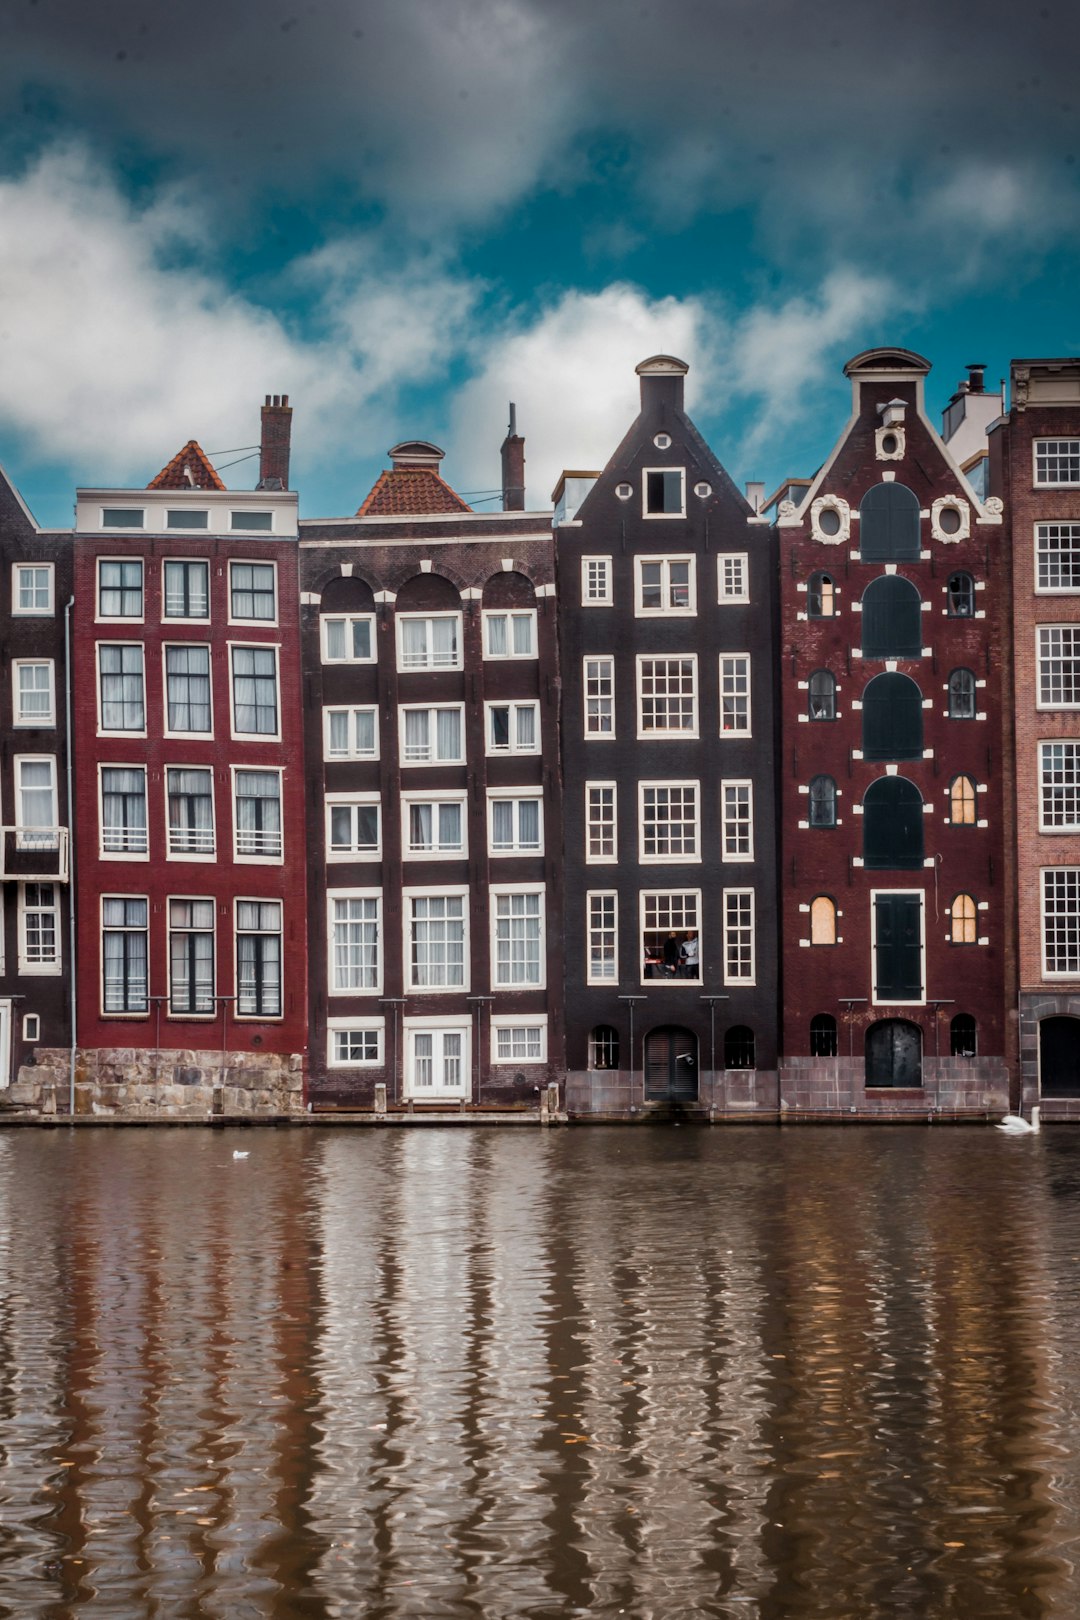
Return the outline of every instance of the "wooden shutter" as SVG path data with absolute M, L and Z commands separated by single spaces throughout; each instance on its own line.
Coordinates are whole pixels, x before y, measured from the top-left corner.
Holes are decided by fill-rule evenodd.
M 870 681 L 863 693 L 862 751 L 865 759 L 874 761 L 914 759 L 923 757 L 923 722 L 921 689 L 910 677 L 897 673 L 884 673 Z
M 923 806 L 922 797 L 916 785 L 901 777 L 885 777 L 871 784 L 863 799 L 863 858 L 866 869 L 914 870 L 922 867 L 924 855 Z
M 917 589 L 911 581 L 897 576 L 887 576 L 871 581 L 862 597 L 862 651 L 864 657 L 920 657 L 922 648 L 921 600 Z
M 876 962 L 875 1000 L 882 1002 L 920 1000 L 923 992 L 921 970 L 921 896 L 909 894 L 875 895 L 875 930 Z
M 860 552 L 863 561 L 891 561 L 918 560 L 920 549 L 920 520 L 918 499 L 911 490 L 897 483 L 882 483 L 872 487 L 862 501 L 860 508 Z

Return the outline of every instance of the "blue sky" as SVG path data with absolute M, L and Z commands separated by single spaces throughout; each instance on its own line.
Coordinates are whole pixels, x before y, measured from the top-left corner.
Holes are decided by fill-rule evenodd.
M 939 411 L 969 362 L 985 362 L 993 384 L 1014 355 L 1078 353 L 1077 247 L 1080 236 L 1080 92 L 1074 87 L 1080 11 L 1070 0 L 909 0 L 901 9 L 853 0 L 368 0 L 189 0 L 181 10 L 145 0 L 9 0 L 0 17 L 0 458 L 41 522 L 68 525 L 76 484 L 145 483 L 189 436 L 225 463 L 256 441 L 262 396 L 287 391 L 295 408 L 293 479 L 308 517 L 355 511 L 397 438 L 431 437 L 447 449 L 446 476 L 462 492 L 493 490 L 510 398 L 526 440 L 530 502 L 545 504 L 560 467 L 602 465 L 637 409 L 636 361 L 661 349 L 689 361 L 688 407 L 737 481 L 813 472 L 847 417 L 846 357 L 879 342 L 915 347 L 933 361 L 928 398 Z M 237 488 L 254 481 L 253 461 L 223 471 Z

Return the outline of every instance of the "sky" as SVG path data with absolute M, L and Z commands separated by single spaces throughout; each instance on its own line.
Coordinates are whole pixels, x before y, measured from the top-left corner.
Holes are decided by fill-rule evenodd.
M 983 362 L 994 385 L 1013 357 L 1080 353 L 1080 83 L 1080 9 L 1073 0 L 659 0 L 212 0 L 6 0 L 0 11 L 0 460 L 42 524 L 69 527 L 75 486 L 144 485 L 189 437 L 199 439 L 232 487 L 253 487 L 260 404 L 267 393 L 288 393 L 295 412 L 292 480 L 308 518 L 353 513 L 399 439 L 430 438 L 447 450 L 444 475 L 482 510 L 493 508 L 509 400 L 525 438 L 529 505 L 545 506 L 561 468 L 601 468 L 637 412 L 636 362 L 659 351 L 688 361 L 687 409 L 737 482 L 812 474 L 841 430 L 850 406 L 843 361 L 878 343 L 914 348 L 933 362 L 927 397 L 936 416 L 969 363 Z

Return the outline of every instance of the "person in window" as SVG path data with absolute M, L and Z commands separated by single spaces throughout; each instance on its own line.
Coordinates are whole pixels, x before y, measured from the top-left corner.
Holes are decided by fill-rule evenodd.
M 680 960 L 680 948 L 676 933 L 672 930 L 664 941 L 663 950 L 663 966 L 665 975 L 669 977 L 675 977 L 678 971 Z
M 688 979 L 696 979 L 698 975 L 699 949 L 699 942 L 695 932 L 689 932 L 681 947 L 682 976 Z

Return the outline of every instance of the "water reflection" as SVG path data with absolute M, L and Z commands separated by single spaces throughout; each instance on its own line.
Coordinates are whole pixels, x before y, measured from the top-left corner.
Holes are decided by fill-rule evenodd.
M 1080 1316 L 1080 1139 L 1063 1130 L 1021 1143 L 973 1130 L 645 1130 L 353 1132 L 8 1132 L 0 1142 L 0 1615 L 292 1619 L 296 1617 L 637 1617 L 1013 1617 L 1078 1613 L 1080 1361 L 1074 1350 Z

